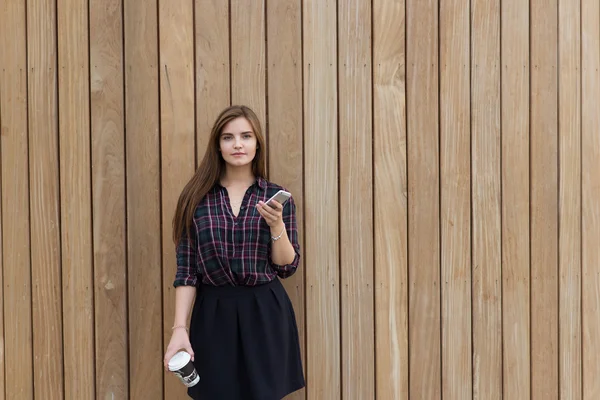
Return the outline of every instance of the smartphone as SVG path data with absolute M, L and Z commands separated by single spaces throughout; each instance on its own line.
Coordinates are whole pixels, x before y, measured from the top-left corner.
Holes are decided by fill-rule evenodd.
M 288 192 L 283 190 L 280 190 L 266 202 L 266 205 L 268 205 L 273 208 L 275 208 L 270 204 L 274 199 L 278 202 L 283 205 L 291 196 L 292 195 Z

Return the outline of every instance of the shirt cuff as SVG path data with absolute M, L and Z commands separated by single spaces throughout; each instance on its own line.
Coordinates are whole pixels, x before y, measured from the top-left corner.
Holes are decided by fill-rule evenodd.
M 272 262 L 271 263 L 272 268 L 274 269 L 279 277 L 283 279 L 287 278 L 291 276 L 296 272 L 300 257 L 296 251 L 294 259 L 291 264 L 282 265 L 276 264 Z

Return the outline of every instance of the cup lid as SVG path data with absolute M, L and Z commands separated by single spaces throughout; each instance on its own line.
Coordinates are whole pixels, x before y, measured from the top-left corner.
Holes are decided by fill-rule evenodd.
M 186 351 L 179 351 L 169 360 L 168 365 L 169 370 L 173 371 L 178 370 L 183 367 L 190 361 L 191 357 Z

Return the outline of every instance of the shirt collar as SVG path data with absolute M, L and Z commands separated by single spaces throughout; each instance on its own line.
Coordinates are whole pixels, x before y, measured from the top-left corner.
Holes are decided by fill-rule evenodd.
M 257 182 L 260 188 L 264 190 L 266 190 L 267 186 L 267 182 L 264 178 L 260 177 L 258 177 L 257 180 Z

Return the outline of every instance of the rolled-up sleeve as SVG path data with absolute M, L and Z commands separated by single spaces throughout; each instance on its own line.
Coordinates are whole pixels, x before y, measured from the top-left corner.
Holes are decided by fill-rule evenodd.
M 271 263 L 273 268 L 280 278 L 286 278 L 292 276 L 296 271 L 300 261 L 300 250 L 298 234 L 298 230 L 296 216 L 296 207 L 293 198 L 290 198 L 285 205 L 282 214 L 282 218 L 285 225 L 288 237 L 294 249 L 295 256 L 291 264 L 282 265 Z
M 177 268 L 175 280 L 173 284 L 174 287 L 183 286 L 195 286 L 197 282 L 197 272 L 198 250 L 196 238 L 195 226 L 192 225 L 190 235 L 184 234 L 176 247 L 176 256 Z

